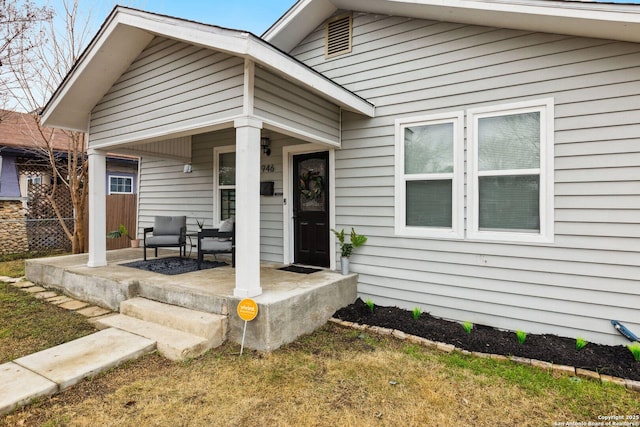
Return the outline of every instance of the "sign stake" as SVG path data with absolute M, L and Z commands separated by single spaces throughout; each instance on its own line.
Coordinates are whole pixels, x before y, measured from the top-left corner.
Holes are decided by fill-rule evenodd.
M 248 298 L 241 300 L 237 307 L 237 311 L 238 315 L 244 322 L 243 332 L 241 344 L 240 356 L 242 356 L 243 352 L 247 326 L 248 322 L 254 320 L 258 313 L 258 304 L 253 300 Z

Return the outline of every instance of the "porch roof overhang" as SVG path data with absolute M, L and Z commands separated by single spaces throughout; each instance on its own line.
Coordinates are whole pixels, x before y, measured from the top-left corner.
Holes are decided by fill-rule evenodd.
M 248 32 L 223 28 L 123 7 L 117 5 L 43 109 L 42 119 L 45 126 L 87 132 L 89 128 L 90 115 L 93 108 L 156 35 L 250 59 L 288 80 L 332 102 L 346 110 L 373 117 L 375 112 L 374 105 L 305 65 L 267 42 Z
M 588 1 L 539 0 L 300 0 L 262 35 L 264 39 L 286 52 L 290 51 L 308 34 L 310 29 L 315 28 L 338 10 L 349 10 L 450 22 L 552 33 L 635 42 L 640 42 L 640 6 L 627 4 L 600 3 Z

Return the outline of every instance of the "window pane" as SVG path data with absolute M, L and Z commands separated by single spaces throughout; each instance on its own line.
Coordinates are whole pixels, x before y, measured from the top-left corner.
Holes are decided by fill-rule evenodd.
M 495 170 L 529 169 L 540 167 L 540 112 L 526 113 L 483 118 L 478 119 L 478 159 L 480 171 Z
M 406 181 L 406 226 L 412 226 L 446 227 L 452 228 L 452 180 L 430 180 L 428 181 Z
M 219 159 L 219 185 L 235 185 L 236 156 L 236 152 L 226 153 L 220 154 Z
M 486 229 L 497 230 L 524 230 L 539 231 L 540 227 L 539 208 L 539 176 L 503 176 L 479 177 L 479 224 L 480 230 Z
M 233 217 L 235 217 L 235 189 L 224 189 L 220 191 L 220 219 L 223 220 Z
M 132 193 L 132 178 L 128 177 L 110 177 L 110 193 Z
M 433 173 L 448 173 L 453 172 L 453 123 L 438 124 L 410 127 L 405 128 L 404 142 L 405 146 L 405 173 L 410 174 Z

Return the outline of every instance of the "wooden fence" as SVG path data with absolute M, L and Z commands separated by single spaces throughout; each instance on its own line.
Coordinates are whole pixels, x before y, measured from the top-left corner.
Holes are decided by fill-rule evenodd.
M 107 232 L 118 229 L 121 223 L 125 226 L 131 236 L 136 237 L 137 229 L 136 230 L 137 194 L 115 194 L 106 196 L 106 228 Z M 107 239 L 107 250 L 118 249 L 130 247 L 130 242 L 127 236 L 115 239 Z M 88 251 L 88 236 L 89 232 L 88 221 L 88 214 L 85 217 L 85 228 L 86 232 L 85 241 L 85 247 Z

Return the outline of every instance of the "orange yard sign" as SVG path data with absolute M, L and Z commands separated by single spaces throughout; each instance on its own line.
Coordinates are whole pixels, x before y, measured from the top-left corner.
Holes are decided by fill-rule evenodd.
M 245 321 L 251 321 L 257 316 L 258 312 L 258 308 L 257 303 L 253 300 L 248 298 L 241 300 L 237 307 L 237 312 L 240 318 Z

